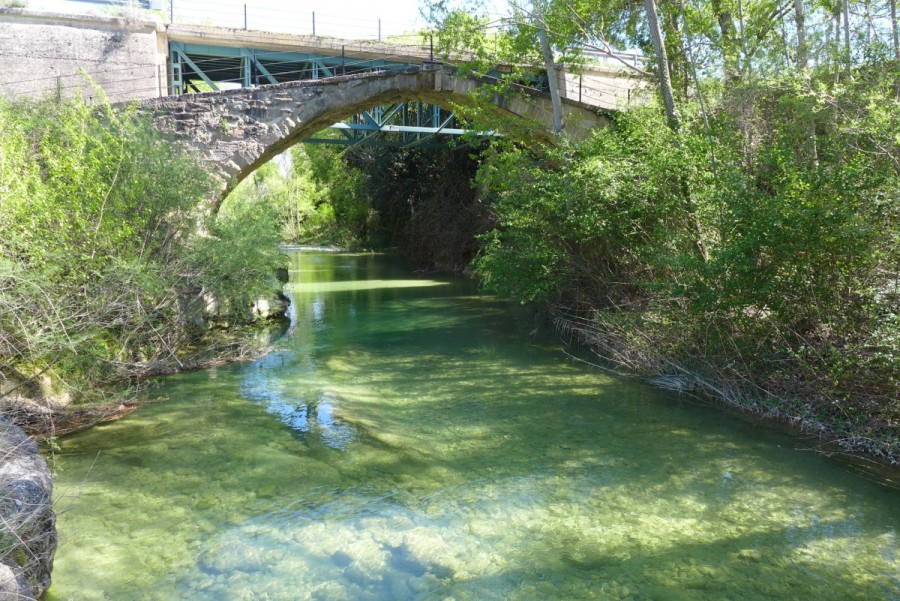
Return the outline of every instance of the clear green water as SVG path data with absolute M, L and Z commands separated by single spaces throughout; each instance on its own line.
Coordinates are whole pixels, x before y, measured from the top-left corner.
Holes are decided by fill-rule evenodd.
M 61 440 L 56 487 L 61 537 L 50 600 L 349 600 L 402 599 L 797 600 L 900 599 L 900 492 L 872 483 L 811 452 L 797 449 L 802 443 L 640 385 L 615 379 L 566 358 L 553 336 L 535 336 L 502 304 L 475 296 L 467 281 L 418 277 L 380 256 L 293 254 L 294 329 L 273 354 L 258 362 L 169 377 L 159 384 L 169 402 L 148 405 L 127 418 Z

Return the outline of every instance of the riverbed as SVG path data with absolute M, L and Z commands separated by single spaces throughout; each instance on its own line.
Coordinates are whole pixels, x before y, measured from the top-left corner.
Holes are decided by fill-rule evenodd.
M 148 405 L 121 420 L 61 439 L 56 457 L 56 502 L 60 540 L 49 600 L 478 600 L 854 600 L 900 599 L 900 492 L 815 453 L 811 443 L 639 383 L 614 377 L 570 357 L 558 335 L 507 304 L 478 295 L 468 279 L 418 274 L 382 255 L 290 252 L 291 326 L 273 353 L 259 361 L 161 378 L 152 394 L 169 400 Z

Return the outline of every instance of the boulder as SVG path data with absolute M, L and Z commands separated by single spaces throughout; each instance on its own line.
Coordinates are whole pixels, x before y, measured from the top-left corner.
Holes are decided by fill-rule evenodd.
M 52 479 L 46 462 L 40 454 L 36 442 L 6 418 L 0 417 L 0 519 L 0 599 L 31 599 L 40 597 L 50 586 L 52 565 L 57 543 L 55 516 L 52 506 Z

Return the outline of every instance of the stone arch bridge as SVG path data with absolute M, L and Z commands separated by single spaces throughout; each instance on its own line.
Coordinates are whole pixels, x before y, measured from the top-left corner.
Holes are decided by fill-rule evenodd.
M 425 66 L 396 71 L 384 71 L 309 81 L 301 81 L 222 91 L 151 99 L 141 102 L 140 111 L 149 114 L 159 129 L 173 135 L 194 149 L 217 180 L 216 206 L 242 180 L 263 164 L 288 148 L 337 122 L 375 106 L 387 103 L 416 100 L 438 105 L 471 103 L 470 93 L 481 84 L 476 80 L 458 75 L 450 67 Z M 551 139 L 552 111 L 548 95 L 528 91 L 524 96 L 498 102 L 495 113 L 523 123 L 540 123 L 544 128 L 530 128 L 524 137 Z M 609 122 L 608 112 L 573 100 L 564 99 L 565 126 L 568 137 L 578 140 L 587 137 L 591 129 L 603 126 Z

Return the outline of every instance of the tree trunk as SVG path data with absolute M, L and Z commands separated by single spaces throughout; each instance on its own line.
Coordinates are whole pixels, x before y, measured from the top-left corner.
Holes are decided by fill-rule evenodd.
M 836 60 L 835 67 L 835 84 L 839 83 L 840 79 L 841 66 L 842 62 L 841 57 L 842 52 L 841 51 L 841 7 L 839 3 L 835 9 L 834 18 L 835 16 L 835 24 L 834 33 L 835 37 L 834 41 L 835 55 Z
M 748 52 L 743 4 L 741 0 L 738 0 L 738 18 L 739 28 L 737 41 L 739 42 L 738 47 L 740 49 L 743 65 L 740 73 L 746 76 L 751 73 L 752 63 L 752 57 L 750 52 Z
M 873 26 L 873 21 L 871 0 L 864 0 L 864 6 L 866 30 L 865 39 L 865 47 L 870 48 L 872 44 Z
M 677 132 L 680 128 L 680 124 L 676 109 L 664 40 L 660 28 L 658 14 L 655 0 L 643 0 L 645 10 L 656 56 L 660 88 L 664 102 L 666 116 L 670 127 Z M 708 261 L 708 253 L 703 239 L 702 228 L 692 196 L 686 174 L 680 173 L 676 175 L 684 200 L 684 206 L 689 222 L 689 227 L 693 230 L 697 255 L 704 263 Z
M 898 22 L 896 0 L 889 0 L 893 47 L 894 53 L 894 63 L 893 67 L 895 83 L 895 96 L 900 99 L 900 27 L 898 27 Z
M 798 71 L 808 82 L 810 74 L 806 72 L 808 64 L 808 48 L 806 40 L 805 19 L 803 0 L 794 0 L 794 6 L 798 45 L 796 62 Z M 805 125 L 806 135 L 806 140 L 798 154 L 803 157 L 812 165 L 818 165 L 816 130 L 815 117 L 811 114 L 808 121 Z
M 559 87 L 559 71 L 554 59 L 553 53 L 547 33 L 547 29 L 541 4 L 542 0 L 534 0 L 533 4 L 534 8 L 534 17 L 537 21 L 538 34 L 547 75 L 550 92 L 554 126 L 554 133 L 560 133 L 564 126 L 563 122 L 562 109 Z
M 686 50 L 682 40 L 682 36 L 679 30 L 678 14 L 673 11 L 668 16 L 667 22 L 668 27 L 664 32 L 666 42 L 668 42 L 667 54 L 670 77 L 672 81 L 673 91 L 676 85 L 681 85 L 680 89 L 683 93 L 684 97 L 688 97 L 689 78 L 687 72 Z
M 796 26 L 798 43 L 797 54 L 797 70 L 802 71 L 807 68 L 808 60 L 808 50 L 806 41 L 805 16 L 803 4 L 803 0 L 794 0 L 794 5 Z
M 851 45 L 849 19 L 849 0 L 843 0 L 844 42 L 845 47 L 844 50 L 845 69 L 847 78 L 851 79 Z
M 680 126 L 676 108 L 668 65 L 668 60 L 664 42 L 660 28 L 655 0 L 643 0 L 644 7 L 646 12 L 653 45 L 656 56 L 660 89 L 664 103 L 666 115 L 670 125 L 674 130 L 678 130 Z
M 898 24 L 896 0 L 890 0 L 890 9 L 892 28 L 892 33 L 894 53 L 894 57 L 898 64 L 894 67 L 900 70 L 900 28 L 898 28 Z
M 740 73 L 740 62 L 738 41 L 733 16 L 730 11 L 724 10 L 721 0 L 712 0 L 711 5 L 712 9 L 715 14 L 721 33 L 721 50 L 723 54 L 725 77 L 726 83 L 732 83 L 739 79 Z

